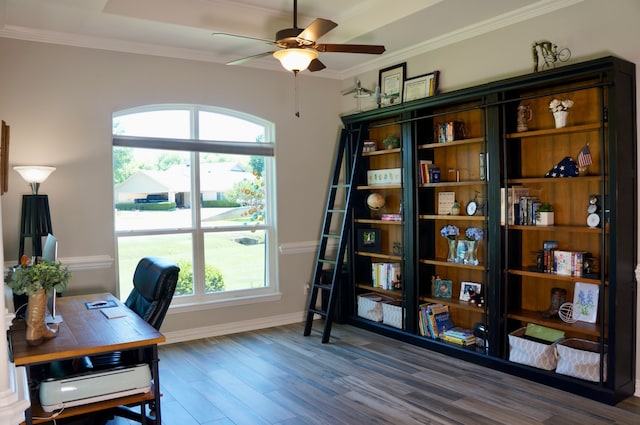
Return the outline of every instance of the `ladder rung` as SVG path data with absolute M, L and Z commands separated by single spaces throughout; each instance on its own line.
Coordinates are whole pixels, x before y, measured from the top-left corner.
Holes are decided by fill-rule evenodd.
M 315 309 L 309 309 L 309 312 L 320 315 L 320 316 L 325 317 L 327 316 L 327 312 L 323 310 Z
M 339 234 L 324 234 L 323 237 L 330 238 L 339 238 L 342 236 Z
M 317 261 L 322 263 L 334 265 L 336 264 L 336 261 L 334 260 L 320 259 Z
M 328 210 L 327 211 L 327 212 L 332 213 L 344 213 L 347 211 L 344 209 L 330 209 Z
M 330 284 L 315 284 L 314 287 L 319 289 L 328 290 L 332 289 L 332 285 Z
M 340 184 L 334 184 L 330 186 L 333 188 L 347 188 L 351 187 L 351 185 L 347 183 L 344 183 Z

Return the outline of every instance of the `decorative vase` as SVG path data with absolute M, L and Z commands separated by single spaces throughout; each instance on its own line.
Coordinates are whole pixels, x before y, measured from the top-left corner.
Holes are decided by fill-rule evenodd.
M 471 265 L 478 265 L 479 263 L 477 256 L 478 241 L 473 240 L 469 241 L 470 240 L 466 241 L 467 245 L 467 251 L 466 256 L 464 260 L 464 264 Z
M 540 211 L 536 213 L 536 223 L 535 221 L 536 226 L 550 226 L 554 224 L 554 213 L 553 211 L 549 212 L 542 211 L 541 213 Z
M 447 262 L 452 262 L 452 263 L 456 262 L 456 240 L 447 238 L 448 244 L 448 251 Z
M 520 104 L 517 109 L 517 132 L 523 132 L 528 131 L 528 123 L 532 118 L 532 111 L 529 105 L 521 103 Z
M 45 320 L 47 301 L 46 290 L 42 289 L 37 291 L 32 295 L 29 295 L 28 300 L 26 320 L 27 331 L 26 332 L 26 340 L 29 346 L 35 346 L 40 344 L 45 340 L 55 338 L 58 330 L 57 327 L 51 328 L 46 324 Z
M 468 248 L 467 247 L 467 241 L 465 240 L 458 240 L 457 242 L 455 263 L 463 264 L 467 255 Z
M 567 117 L 568 115 L 568 111 L 557 111 L 553 113 L 555 121 L 555 127 L 558 128 L 562 128 L 566 126 Z

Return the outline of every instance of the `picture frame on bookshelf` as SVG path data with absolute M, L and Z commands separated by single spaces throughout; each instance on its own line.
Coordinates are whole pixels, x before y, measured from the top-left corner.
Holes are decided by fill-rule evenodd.
M 357 234 L 358 238 L 357 243 L 358 251 L 365 252 L 379 253 L 381 248 L 381 230 L 373 228 L 362 228 L 357 230 Z
M 382 107 L 403 103 L 403 89 L 406 72 L 406 62 L 404 62 L 393 66 L 382 69 L 379 72 L 380 102 L 379 106 Z
M 459 300 L 468 302 L 472 300 L 475 296 L 481 294 L 482 285 L 479 283 L 468 281 L 462 281 L 460 285 L 460 293 Z
M 408 79 L 404 83 L 404 88 L 403 101 L 405 102 L 432 96 L 437 93 L 439 71 L 435 71 L 420 76 Z
M 599 285 L 580 282 L 576 282 L 574 288 L 573 311 L 573 319 L 579 321 L 590 323 L 595 323 L 597 318 L 599 291 Z
M 452 281 L 443 279 L 435 279 L 433 284 L 432 293 L 435 298 L 452 298 Z

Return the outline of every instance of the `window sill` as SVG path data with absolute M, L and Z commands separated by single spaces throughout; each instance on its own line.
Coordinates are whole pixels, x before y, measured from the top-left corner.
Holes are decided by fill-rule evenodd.
M 282 299 L 282 295 L 279 291 L 275 293 L 264 294 L 249 296 L 245 296 L 233 298 L 204 300 L 200 299 L 195 299 L 191 302 L 187 302 L 176 304 L 172 304 L 169 309 L 168 314 L 173 314 L 193 312 L 244 305 L 256 304 L 279 301 Z

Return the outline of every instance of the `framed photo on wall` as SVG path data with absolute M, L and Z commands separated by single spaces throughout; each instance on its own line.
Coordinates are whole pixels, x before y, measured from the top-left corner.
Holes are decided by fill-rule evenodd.
M 380 102 L 380 106 L 387 106 L 402 103 L 403 90 L 406 71 L 406 62 L 380 70 L 379 72 Z
M 439 71 L 434 71 L 434 72 L 408 79 L 404 82 L 404 86 L 403 101 L 409 101 L 431 96 L 437 93 L 439 75 Z

